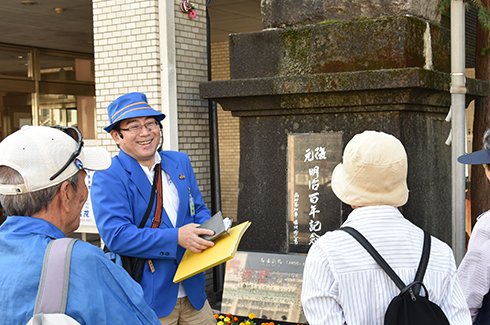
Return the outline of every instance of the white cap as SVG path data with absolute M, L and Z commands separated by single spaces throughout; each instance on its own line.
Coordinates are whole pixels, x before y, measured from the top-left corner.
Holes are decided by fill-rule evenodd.
M 21 129 L 6 137 L 0 144 L 0 166 L 7 166 L 14 169 L 22 175 L 25 183 L 17 185 L 8 185 L 0 184 L 0 194 L 13 195 L 36 191 L 48 188 L 61 183 L 77 173 L 79 169 L 76 164 L 84 169 L 95 170 L 104 170 L 111 166 L 111 157 L 107 150 L 101 147 L 82 147 L 80 154 L 76 157 L 77 161 L 73 161 L 61 174 L 52 180 L 49 179 L 62 168 L 77 149 L 79 143 L 66 133 L 55 128 L 44 126 L 23 126 Z
M 401 142 L 393 136 L 382 132 L 366 131 L 354 136 L 345 147 L 343 158 L 343 162 L 336 166 L 332 175 L 332 190 L 339 199 L 345 203 L 361 207 L 365 206 L 388 205 L 396 207 L 402 206 L 407 202 L 409 193 L 406 181 L 408 165 L 406 152 Z

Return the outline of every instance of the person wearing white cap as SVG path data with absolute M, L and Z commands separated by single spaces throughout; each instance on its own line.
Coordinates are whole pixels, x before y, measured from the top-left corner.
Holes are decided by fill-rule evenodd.
M 79 227 L 81 209 L 87 198 L 88 192 L 85 182 L 85 169 L 94 170 L 103 170 L 111 165 L 110 154 L 104 148 L 87 148 L 83 146 L 83 139 L 77 128 L 67 127 L 23 126 L 21 129 L 6 137 L 0 144 L 0 203 L 9 216 L 0 227 L 0 281 L 2 288 L 0 292 L 0 324 L 26 324 L 33 315 L 46 247 L 53 240 L 67 237 Z M 81 324 L 159 324 L 157 317 L 144 300 L 141 288 L 127 274 L 124 269 L 114 264 L 106 257 L 101 249 L 83 241 L 76 241 L 72 250 L 69 280 L 69 287 L 65 313 Z
M 213 231 L 197 227 L 212 216 L 205 205 L 188 156 L 184 152 L 160 150 L 162 137 L 161 122 L 166 116 L 155 110 L 149 105 L 145 94 L 133 92 L 119 97 L 108 106 L 109 125 L 104 128 L 110 134 L 120 150 L 117 156 L 112 158 L 112 164 L 109 169 L 94 173 L 91 191 L 91 198 L 95 219 L 101 236 L 111 252 L 119 255 L 139 258 L 144 262 L 141 273 L 132 272 L 133 277 L 141 284 L 147 302 L 156 313 L 162 324 L 195 324 L 206 325 L 217 324 L 205 293 L 205 278 L 203 272 L 178 283 L 173 282 L 176 271 L 186 249 L 199 252 L 215 244 L 198 236 L 206 234 L 212 235 Z
M 424 231 L 405 219 L 398 208 L 407 202 L 409 192 L 406 181 L 408 164 L 405 150 L 401 142 L 393 136 L 382 132 L 366 131 L 354 136 L 346 146 L 343 155 L 343 161 L 333 170 L 331 186 L 334 193 L 341 201 L 352 206 L 353 210 L 342 225 L 354 228 L 368 240 L 405 283 L 412 283 L 421 258 L 424 239 Z M 350 235 L 343 231 L 331 231 L 326 233 L 313 244 L 308 253 L 305 264 L 301 299 L 305 315 L 310 325 L 373 324 L 383 324 L 385 313 L 391 300 L 401 292 L 396 285 L 362 246 Z M 471 324 L 471 318 L 456 273 L 456 267 L 452 250 L 448 245 L 433 237 L 430 258 L 423 282 L 429 293 L 430 301 L 440 306 L 451 324 Z
M 490 295 L 488 294 L 490 289 L 490 210 L 481 214 L 478 218 L 472 230 L 468 244 L 467 251 L 458 269 L 458 274 L 468 306 L 475 324 L 486 324 L 490 323 Z M 490 128 L 484 133 L 483 140 L 483 149 L 458 157 L 458 162 L 471 165 L 482 165 L 485 171 L 486 178 L 490 180 Z

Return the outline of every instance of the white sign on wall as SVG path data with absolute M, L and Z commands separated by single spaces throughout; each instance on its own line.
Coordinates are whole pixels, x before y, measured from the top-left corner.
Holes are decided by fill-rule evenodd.
M 80 216 L 80 225 L 83 226 L 95 226 L 95 220 L 92 208 L 92 206 L 90 198 L 90 192 L 92 181 L 93 174 L 94 172 L 89 170 L 85 170 L 86 174 L 85 181 L 85 183 L 89 192 L 87 200 L 84 205 L 81 211 Z

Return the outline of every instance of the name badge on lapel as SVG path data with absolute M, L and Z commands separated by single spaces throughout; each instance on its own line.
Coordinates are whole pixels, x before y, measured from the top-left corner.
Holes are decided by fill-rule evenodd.
M 194 217 L 195 215 L 195 206 L 193 197 L 192 197 L 190 188 L 188 186 L 187 190 L 188 188 L 189 198 L 189 204 L 191 217 Z

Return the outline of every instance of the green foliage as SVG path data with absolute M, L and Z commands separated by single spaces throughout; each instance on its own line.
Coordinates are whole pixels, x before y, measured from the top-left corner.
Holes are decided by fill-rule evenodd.
M 480 54 L 482 55 L 486 55 L 490 53 L 490 46 L 488 47 L 483 48 Z
M 480 0 L 465 0 L 465 6 L 467 11 L 471 5 L 477 12 L 478 21 L 485 31 L 490 31 L 490 14 L 489 9 L 481 4 Z M 449 15 L 451 0 L 442 0 L 438 8 L 442 14 Z
M 450 6 L 451 0 L 442 0 L 438 8 L 439 12 L 444 15 L 449 15 Z

